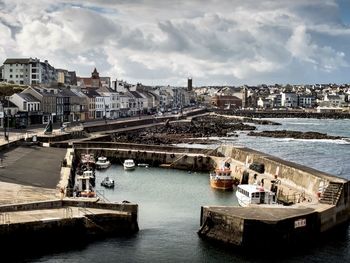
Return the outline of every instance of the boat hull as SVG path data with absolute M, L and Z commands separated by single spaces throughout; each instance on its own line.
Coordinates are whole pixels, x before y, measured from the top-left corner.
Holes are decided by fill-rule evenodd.
M 124 170 L 134 170 L 135 168 L 135 166 L 125 166 L 124 164 Z
M 111 166 L 110 162 L 106 163 L 98 163 L 97 161 L 96 166 L 96 168 L 99 169 L 106 169 L 110 167 Z
M 216 189 L 225 190 L 233 190 L 234 181 L 230 179 L 229 180 L 215 179 L 211 179 L 210 182 L 211 187 Z

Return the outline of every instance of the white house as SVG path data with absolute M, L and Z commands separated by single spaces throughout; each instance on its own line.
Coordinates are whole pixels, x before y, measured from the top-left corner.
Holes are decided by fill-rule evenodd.
M 328 105 L 336 107 L 342 106 L 341 105 L 343 102 L 344 104 L 345 98 L 344 94 L 343 97 L 342 97 L 338 95 L 334 95 L 326 94 L 323 101 L 327 103 Z
M 257 106 L 260 108 L 271 108 L 273 104 L 273 101 L 271 99 L 259 97 L 259 98 L 257 102 Z
M 10 97 L 10 101 L 18 107 L 19 111 L 33 112 L 37 112 L 41 110 L 40 103 L 40 101 L 32 95 L 28 93 L 16 93 L 11 96 Z
M 285 107 L 292 108 L 298 107 L 298 95 L 294 92 L 282 92 L 281 95 L 281 106 Z

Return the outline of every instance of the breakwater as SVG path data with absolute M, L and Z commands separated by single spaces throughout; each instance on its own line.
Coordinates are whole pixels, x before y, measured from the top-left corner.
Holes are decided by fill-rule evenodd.
M 138 231 L 137 215 L 138 207 L 136 204 L 127 204 L 121 203 L 115 204 L 109 203 L 93 202 L 86 200 L 54 200 L 50 201 L 34 202 L 29 203 L 0 206 L 0 243 L 7 246 L 23 244 L 34 241 L 39 242 L 64 242 L 65 240 L 74 239 L 80 240 L 86 238 L 94 238 L 100 236 L 125 235 L 134 233 Z
M 138 163 L 146 163 L 152 166 L 157 166 L 162 165 L 169 168 L 180 169 L 191 171 L 208 171 L 212 169 L 215 163 L 210 156 L 217 156 L 216 150 L 210 149 L 199 149 L 183 147 L 168 146 L 135 144 L 123 143 L 99 142 L 82 142 L 78 143 L 74 143 L 72 146 L 78 159 L 81 154 L 87 153 L 91 153 L 95 156 L 106 156 L 112 163 L 121 164 L 126 159 L 133 159 Z
M 239 116 L 253 118 L 305 118 L 328 119 L 350 119 L 350 113 L 346 112 L 321 112 L 323 113 L 313 112 L 295 111 L 291 110 L 285 111 L 267 111 L 269 110 L 263 111 L 259 111 L 237 110 L 221 110 L 215 109 L 213 111 L 219 114 Z
M 257 173 L 265 182 L 265 187 L 269 188 L 276 175 L 279 181 L 277 196 L 287 197 L 293 205 L 292 207 L 273 206 L 267 207 L 249 207 L 245 208 L 233 207 L 216 207 L 204 206 L 201 210 L 201 226 L 198 234 L 203 237 L 242 247 L 255 246 L 284 245 L 306 242 L 350 220 L 350 186 L 349 181 L 308 167 L 283 160 L 276 157 L 243 147 L 220 146 L 216 151 L 221 154 L 243 164 L 258 163 L 264 165 L 263 175 L 246 167 L 244 169 L 252 174 Z M 234 169 L 240 171 L 241 166 L 237 165 Z M 240 173 L 236 174 L 240 180 Z

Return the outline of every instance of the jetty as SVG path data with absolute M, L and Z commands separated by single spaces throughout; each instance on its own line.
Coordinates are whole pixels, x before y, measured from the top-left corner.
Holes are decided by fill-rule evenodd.
M 238 247 L 253 247 L 268 248 L 272 246 L 281 246 L 293 244 L 304 244 L 333 229 L 349 221 L 350 217 L 350 188 L 349 181 L 308 167 L 291 162 L 244 147 L 222 146 L 216 151 L 234 159 L 233 166 L 238 180 L 242 180 L 242 169 L 250 174 L 249 183 L 253 184 L 253 174 L 257 174 L 259 179 L 264 179 L 265 187 L 269 188 L 278 180 L 276 195 L 279 200 L 288 206 L 281 205 L 241 207 L 225 207 L 203 206 L 201 210 L 199 235 L 204 238 L 218 241 Z M 247 163 L 257 163 L 263 165 L 266 170 L 262 173 L 249 169 Z

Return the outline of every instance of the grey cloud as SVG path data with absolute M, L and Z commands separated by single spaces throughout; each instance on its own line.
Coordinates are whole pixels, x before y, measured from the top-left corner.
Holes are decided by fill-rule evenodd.
M 325 79 L 348 71 L 348 47 L 350 43 L 350 27 L 342 24 L 339 18 L 339 8 L 335 0 L 313 1 L 298 0 L 290 1 L 222 0 L 187 1 L 171 0 L 158 1 L 154 0 L 88 0 L 84 1 L 72 0 L 60 0 L 53 2 L 42 0 L 33 1 L 21 0 L 0 0 L 0 22 L 11 30 L 12 39 L 4 40 L 2 56 L 18 55 L 48 58 L 53 65 L 57 64 L 62 67 L 74 66 L 80 75 L 90 75 L 92 62 L 100 68 L 101 74 L 106 71 L 135 80 L 139 78 L 157 84 L 157 79 L 161 82 L 173 81 L 177 78 L 184 78 L 188 73 L 199 83 L 208 83 L 214 81 L 218 83 L 267 82 L 298 80 L 308 81 L 319 77 Z M 306 31 L 298 34 L 294 30 L 300 26 Z

